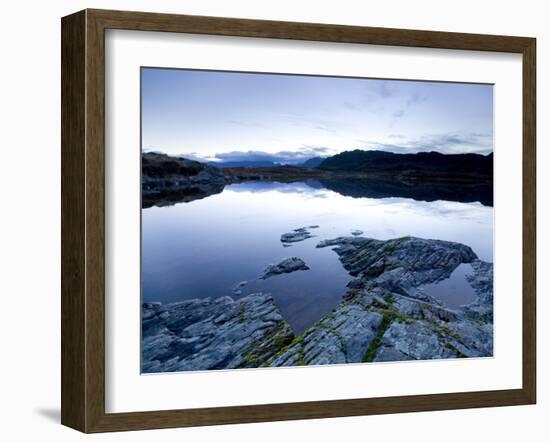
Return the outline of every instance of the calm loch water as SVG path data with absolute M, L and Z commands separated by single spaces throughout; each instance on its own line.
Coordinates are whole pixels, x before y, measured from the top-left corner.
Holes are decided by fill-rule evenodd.
M 390 239 L 407 235 L 460 242 L 471 247 L 481 260 L 493 261 L 493 208 L 477 202 L 467 203 L 438 200 L 430 202 L 395 197 L 379 198 L 345 196 L 316 183 L 290 183 L 259 182 L 228 185 L 222 193 L 199 200 L 163 207 L 153 207 L 142 210 L 142 297 L 144 302 L 155 301 L 166 303 L 195 298 L 230 296 L 237 297 L 260 291 L 271 293 L 283 315 L 297 333 L 301 333 L 334 307 L 340 300 L 351 278 L 339 263 L 337 255 L 329 248 L 318 249 L 314 246 L 321 240 L 350 235 L 353 230 L 363 230 L 363 236 L 379 239 Z M 465 278 L 470 266 L 462 264 L 448 280 L 424 288 L 428 293 L 439 298 L 446 305 L 453 308 L 472 301 L 474 295 Z M 266 280 L 258 279 L 266 267 L 292 255 L 303 259 L 311 269 L 272 277 Z M 280 240 L 281 235 L 294 229 L 319 224 L 319 229 L 310 230 L 314 237 L 284 248 Z M 240 281 L 248 281 L 237 293 L 233 290 Z

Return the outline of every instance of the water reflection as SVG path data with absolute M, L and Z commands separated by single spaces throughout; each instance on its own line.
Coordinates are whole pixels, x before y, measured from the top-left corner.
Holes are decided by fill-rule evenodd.
M 355 198 L 405 198 L 420 201 L 431 202 L 440 200 L 466 203 L 478 202 L 486 206 L 493 206 L 493 183 L 481 182 L 461 182 L 435 181 L 431 182 L 388 180 L 377 180 L 348 178 L 350 179 L 340 179 L 308 180 L 301 182 L 290 182 L 282 183 L 274 181 L 250 181 L 241 183 L 244 189 L 254 188 L 258 192 L 276 189 L 280 192 L 304 192 L 304 184 L 313 189 L 327 189 L 344 196 L 349 196 Z M 220 193 L 224 190 L 224 185 L 219 183 L 213 183 L 172 190 L 168 187 L 156 194 L 145 194 L 142 203 L 144 208 L 155 206 L 163 206 L 192 201 Z
M 476 296 L 475 292 L 471 285 L 470 285 L 465 277 L 473 272 L 471 264 L 463 264 L 459 265 L 447 279 L 435 283 L 424 285 L 421 289 L 427 294 L 440 301 L 448 307 L 456 309 L 462 306 L 470 303 L 474 301 Z
M 335 253 L 328 249 L 318 249 L 314 247 L 320 240 L 350 235 L 353 230 L 362 230 L 365 236 L 380 239 L 388 239 L 407 235 L 460 242 L 469 245 L 482 260 L 492 261 L 492 207 L 477 202 L 427 201 L 398 197 L 381 198 L 346 196 L 340 182 L 337 192 L 325 182 L 307 182 L 290 183 L 250 182 L 226 186 L 222 192 L 188 203 L 143 209 L 142 221 L 142 293 L 144 301 L 172 302 L 187 299 L 233 295 L 232 290 L 239 281 L 250 281 L 241 290 L 243 296 L 258 291 L 271 292 L 284 316 L 298 334 L 310 326 L 339 302 L 351 277 L 343 269 Z M 282 275 L 263 280 L 258 279 L 267 265 L 294 255 L 304 260 L 312 270 Z M 283 233 L 307 225 L 320 225 L 314 232 L 315 236 L 285 249 L 279 239 Z
M 489 183 L 465 183 L 444 181 L 440 182 L 424 182 L 384 181 L 357 179 L 347 179 L 345 180 L 321 180 L 321 185 L 342 195 L 358 198 L 382 198 L 397 197 L 429 202 L 441 200 L 460 202 L 479 202 L 486 206 L 493 206 L 493 186 Z

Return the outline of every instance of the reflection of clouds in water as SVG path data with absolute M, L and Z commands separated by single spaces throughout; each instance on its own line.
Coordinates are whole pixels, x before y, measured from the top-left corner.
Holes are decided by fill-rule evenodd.
M 490 215 L 493 211 L 492 207 L 483 206 L 480 202 L 470 203 L 466 203 L 446 201 L 441 201 L 427 202 L 401 198 L 384 198 L 380 199 L 372 200 L 376 206 L 385 206 L 384 213 L 395 215 L 412 211 L 421 216 L 429 216 L 468 220 L 477 222 L 479 219 L 480 212 Z
M 264 182 L 250 182 L 235 184 L 231 184 L 226 187 L 225 191 L 229 192 L 267 193 L 265 192 L 288 193 L 295 193 L 304 194 L 316 192 L 318 191 L 302 183 L 283 183 L 262 181 Z
M 224 191 L 228 192 L 256 194 L 261 193 L 265 194 L 271 193 L 273 198 L 280 194 L 296 194 L 306 199 L 327 199 L 335 197 L 342 201 L 352 201 L 357 208 L 375 208 L 383 211 L 385 215 L 398 216 L 413 212 L 418 216 L 425 217 L 461 219 L 467 221 L 484 224 L 484 215 L 491 216 L 493 209 L 478 202 L 466 203 L 440 200 L 430 202 L 398 197 L 375 198 L 346 196 L 325 188 L 318 181 L 306 182 L 284 183 L 269 181 L 262 181 L 260 182 L 248 182 L 228 185 Z
M 302 182 L 294 183 L 266 182 L 245 182 L 247 183 L 232 184 L 226 187 L 225 191 L 230 192 L 255 194 L 260 193 L 287 194 L 299 194 L 307 199 L 310 198 L 319 198 L 323 199 L 329 197 L 330 194 L 334 194 L 334 192 L 321 187 L 320 188 L 314 187 Z
M 469 245 L 480 258 L 492 261 L 492 208 L 480 205 L 439 201 L 428 203 L 405 198 L 353 198 L 322 188 L 315 188 L 306 183 L 251 182 L 227 186 L 221 193 L 186 204 L 181 204 L 162 208 L 156 207 L 143 211 L 142 262 L 143 299 L 168 302 L 199 297 L 232 295 L 232 290 L 239 281 L 248 280 L 248 285 L 242 288 L 243 295 L 255 290 L 270 292 L 283 315 L 297 330 L 305 330 L 339 303 L 351 278 L 330 248 L 320 249 L 314 247 L 322 240 L 350 234 L 353 229 L 362 230 L 366 238 L 389 239 L 408 235 L 454 241 Z M 268 264 L 277 262 L 289 256 L 301 257 L 310 267 L 309 271 L 283 275 L 261 282 L 257 280 Z M 315 238 L 293 244 L 290 249 L 284 249 L 280 240 L 282 234 L 303 226 L 320 225 L 311 231 Z
M 477 222 L 483 214 L 490 216 L 493 212 L 492 208 L 483 206 L 479 203 L 456 203 L 441 201 L 431 203 L 425 203 L 418 206 L 416 210 L 420 210 L 420 213 L 432 216 L 447 218 L 459 219 Z
M 318 198 L 325 199 L 330 198 L 328 197 L 330 196 L 325 193 L 317 193 L 319 194 L 310 195 L 310 198 Z
M 236 280 L 250 279 L 263 271 L 264 265 L 293 254 L 303 259 L 312 267 L 318 268 L 315 260 L 326 258 L 315 246 L 321 240 L 350 235 L 351 229 L 363 230 L 363 236 L 382 240 L 410 235 L 419 237 L 459 242 L 470 246 L 481 259 L 493 261 L 493 208 L 476 203 L 464 203 L 443 201 L 425 202 L 402 197 L 374 198 L 344 196 L 331 190 L 311 187 L 308 183 L 249 182 L 227 186 L 222 193 L 187 204 L 174 205 L 167 208 L 151 208 L 143 212 L 145 267 L 155 264 L 151 260 L 156 256 L 162 258 L 167 274 L 157 274 L 158 284 L 166 290 L 168 280 L 174 283 L 170 296 L 181 297 L 178 280 L 180 272 L 167 271 L 175 267 L 191 269 L 198 286 L 193 289 L 207 296 L 218 296 L 221 291 L 234 286 Z M 281 234 L 296 228 L 311 225 L 320 225 L 319 229 L 312 231 L 316 238 L 295 244 L 289 249 L 282 248 L 280 240 Z M 227 284 L 220 281 L 212 282 L 210 267 L 226 268 Z M 327 248 L 326 257 L 331 272 L 338 261 L 336 255 Z M 345 279 L 337 289 L 341 290 L 349 279 Z M 203 279 L 210 289 L 205 290 L 202 284 Z M 186 278 L 185 287 L 190 287 Z M 306 277 L 295 274 L 295 278 Z

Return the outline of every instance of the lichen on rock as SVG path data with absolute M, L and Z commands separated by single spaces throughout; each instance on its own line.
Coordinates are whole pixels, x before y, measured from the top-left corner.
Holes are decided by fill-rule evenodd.
M 155 372 L 253 367 L 314 365 L 493 356 L 493 265 L 478 258 L 469 246 L 453 242 L 407 237 L 384 241 L 356 236 L 321 241 L 316 247 L 333 247 L 345 269 L 354 277 L 340 303 L 300 336 L 295 336 L 269 294 L 257 293 L 235 300 L 229 297 L 200 299 L 164 305 L 145 302 L 142 308 L 142 371 L 148 373 Z M 424 285 L 437 282 L 449 277 L 461 263 L 470 263 L 473 271 L 466 278 L 476 294 L 474 302 L 456 309 L 447 308 L 420 288 Z M 300 258 L 292 257 L 266 269 L 262 278 L 309 268 Z
M 350 288 L 339 305 L 307 331 L 302 339 L 297 339 L 268 364 L 273 365 L 295 365 L 297 360 L 309 364 L 368 362 L 491 356 L 493 349 L 492 316 L 492 264 L 480 261 L 470 247 L 457 243 L 408 237 L 384 241 L 354 236 L 322 241 L 316 247 L 333 247 L 343 265 L 355 279 L 349 284 Z M 475 272 L 467 279 L 476 292 L 477 298 L 473 303 L 458 310 L 448 309 L 418 288 L 423 285 L 448 278 L 460 263 L 471 263 Z
M 223 369 L 259 366 L 293 340 L 294 335 L 290 327 L 282 317 L 271 296 L 261 293 L 255 293 L 234 301 L 231 297 L 197 299 L 170 304 L 144 303 L 142 307 L 142 372 L 146 373 L 197 370 Z

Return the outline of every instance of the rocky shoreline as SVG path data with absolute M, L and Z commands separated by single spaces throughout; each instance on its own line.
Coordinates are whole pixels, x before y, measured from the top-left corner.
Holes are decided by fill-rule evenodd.
M 228 297 L 192 300 L 166 305 L 146 303 L 142 304 L 142 371 L 148 373 L 174 371 L 329 364 L 493 356 L 493 264 L 481 261 L 469 247 L 454 242 L 407 237 L 383 241 L 355 235 L 320 242 L 317 247 L 332 247 L 346 270 L 354 277 L 341 301 L 335 308 L 302 334 L 296 337 L 269 294 L 257 293 L 238 299 Z M 476 301 L 456 309 L 449 309 L 423 291 L 422 286 L 447 279 L 461 263 L 471 263 L 472 273 L 466 278 L 476 293 Z
M 356 278 L 350 282 L 348 291 L 339 305 L 281 352 L 265 363 L 270 366 L 313 365 L 341 363 L 371 362 L 491 356 L 493 350 L 492 327 L 492 264 L 480 261 L 469 247 L 457 243 L 408 237 L 385 241 L 356 237 L 347 237 L 319 243 L 318 247 L 333 247 L 347 271 Z M 476 291 L 476 302 L 456 310 L 448 309 L 422 291 L 422 285 L 447 279 L 460 263 L 471 263 L 474 271 L 469 281 Z
M 235 300 L 228 296 L 215 299 L 198 299 L 169 304 L 143 303 L 142 308 L 142 373 L 148 373 L 257 367 L 261 365 L 291 342 L 294 336 L 291 329 L 282 317 L 271 296 L 259 293 Z
M 408 173 L 384 171 L 332 170 L 292 166 L 219 168 L 209 164 L 181 157 L 175 157 L 153 152 L 142 153 L 142 207 L 164 206 L 201 199 L 222 192 L 226 185 L 246 182 L 263 181 L 273 181 L 283 183 L 303 182 L 314 187 L 323 187 L 345 196 L 375 198 L 392 197 L 410 198 L 423 201 L 434 201 L 440 199 L 452 201 L 469 202 L 480 201 L 482 204 L 492 206 L 493 202 L 492 182 L 467 175 L 457 177 L 448 175 L 438 176 L 433 174 L 421 175 Z
M 142 176 L 141 180 L 142 196 L 142 207 L 163 206 L 184 202 L 189 202 L 207 197 L 222 192 L 227 184 L 226 178 L 220 169 L 200 162 L 178 157 L 172 157 L 162 154 L 150 152 L 142 154 Z

